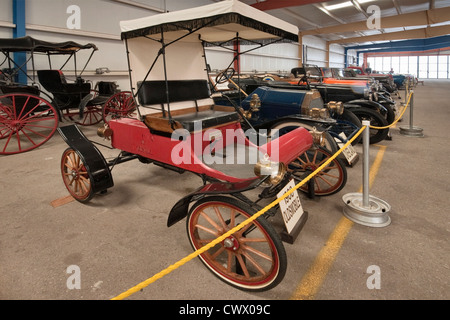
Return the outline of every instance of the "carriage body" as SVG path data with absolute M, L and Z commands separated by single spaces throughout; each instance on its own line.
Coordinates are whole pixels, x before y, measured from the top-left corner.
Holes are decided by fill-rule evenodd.
M 8 155 L 30 151 L 40 146 L 50 139 L 56 131 L 60 122 L 69 121 L 84 126 L 97 124 L 104 120 L 105 106 L 108 102 L 118 105 L 119 99 L 112 100 L 118 93 L 115 83 L 107 81 L 100 81 L 94 86 L 89 82 L 84 80 L 81 76 L 94 52 L 98 50 L 96 46 L 90 43 L 82 45 L 72 41 L 60 42 L 48 42 L 27 36 L 20 38 L 0 38 L 0 50 L 4 57 L 1 67 L 0 78 L 0 155 Z M 77 71 L 76 54 L 81 50 L 90 51 L 90 56 L 81 72 Z M 70 60 L 75 61 L 75 81 L 69 81 L 62 70 Z M 35 65 L 37 56 L 45 56 L 49 65 L 48 69 L 36 70 Z M 25 54 L 26 61 L 21 65 L 14 59 L 16 53 Z M 62 57 L 62 65 L 55 68 L 55 56 Z M 33 70 L 27 70 L 26 65 L 31 65 Z M 22 79 L 19 83 L 18 78 L 26 78 L 26 83 Z M 122 96 L 127 94 L 123 91 Z
M 298 28 L 293 26 L 238 1 L 233 0 L 220 2 L 202 7 L 166 13 L 121 23 L 122 35 L 127 52 L 130 83 L 136 114 L 112 118 L 99 131 L 101 136 L 111 140 L 112 147 L 120 151 L 119 156 L 108 163 L 98 150 L 75 125 L 60 128 L 59 132 L 69 146 L 62 156 L 61 169 L 64 182 L 71 195 L 80 202 L 88 202 L 97 192 L 104 192 L 114 185 L 109 167 L 125 161 L 137 159 L 145 163 L 152 163 L 180 172 L 188 171 L 201 177 L 204 185 L 177 201 L 170 211 L 167 224 L 170 226 L 186 218 L 188 236 L 194 250 L 201 248 L 215 236 L 223 234 L 254 214 L 260 207 L 258 201 L 264 198 L 275 197 L 293 180 L 286 169 L 290 163 L 313 147 L 313 135 L 303 127 L 297 128 L 279 137 L 273 136 L 265 141 L 255 140 L 240 124 L 244 120 L 238 108 L 216 105 L 211 95 L 211 88 L 204 50 L 205 45 L 238 41 L 264 45 L 284 41 L 298 41 Z M 277 206 L 238 232 L 227 237 L 216 249 L 216 254 L 206 252 L 198 256 L 209 269 L 224 282 L 243 290 L 261 291 L 273 288 L 283 279 L 286 271 L 286 255 L 279 234 L 266 219 L 279 211 Z M 307 213 L 301 213 L 292 230 L 284 230 L 284 240 L 293 243 L 307 219 Z M 243 193 L 259 189 L 259 199 L 253 201 Z M 244 162 L 235 161 L 240 152 L 244 152 Z M 316 154 L 313 158 L 323 162 L 325 157 Z

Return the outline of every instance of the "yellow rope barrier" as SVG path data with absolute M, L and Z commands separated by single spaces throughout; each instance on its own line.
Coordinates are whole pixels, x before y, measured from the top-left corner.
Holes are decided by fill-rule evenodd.
M 403 116 L 410 103 L 411 98 L 413 94 L 414 93 L 410 93 L 407 103 L 404 109 L 398 118 L 389 125 L 388 126 L 380 127 L 372 126 L 368 126 L 372 129 L 376 129 L 380 130 L 389 128 L 395 125 Z
M 209 243 L 182 259 L 146 280 L 113 298 L 110 300 L 122 300 L 128 297 L 144 288 L 190 261 L 221 242 L 250 223 L 252 222 L 279 203 L 307 182 L 314 176 L 327 166 L 333 160 L 346 148 L 367 128 L 364 125 L 348 142 L 325 162 L 307 177 L 282 196 L 256 213 L 252 216 L 235 227 Z

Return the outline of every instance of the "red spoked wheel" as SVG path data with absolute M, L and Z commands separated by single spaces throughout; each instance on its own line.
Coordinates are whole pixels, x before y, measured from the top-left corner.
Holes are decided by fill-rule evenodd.
M 56 109 L 46 100 L 38 96 L 26 94 L 15 93 L 0 96 L 0 154 L 7 155 L 20 153 L 29 151 L 42 145 L 52 137 L 58 126 L 59 121 Z
M 72 111 L 69 109 L 65 109 L 61 111 L 62 115 L 65 119 L 75 123 L 82 126 L 89 126 L 97 124 L 102 121 L 102 105 L 93 105 L 91 106 L 84 106 L 82 118 L 80 118 L 80 114 L 77 108 L 77 111 Z
M 136 105 L 132 93 L 129 91 L 122 91 L 124 92 L 119 92 L 110 97 L 107 101 L 103 107 L 102 113 L 103 121 L 108 124 L 111 119 L 115 119 L 132 116 L 136 109 Z
M 334 194 L 340 191 L 345 186 L 347 179 L 347 171 L 345 166 L 340 159 L 336 158 L 314 176 L 311 180 L 314 187 L 314 194 L 318 196 L 326 196 Z M 304 179 L 332 157 L 331 153 L 327 149 L 320 147 L 314 147 L 304 153 L 288 165 L 288 170 L 293 174 L 294 178 L 300 180 Z M 309 194 L 309 191 L 310 184 L 306 183 L 299 189 Z
M 287 264 L 287 259 L 284 247 L 277 233 L 271 224 L 264 217 L 260 217 L 199 256 L 200 259 L 213 274 L 223 281 L 239 289 L 247 291 L 263 291 L 271 289 L 280 283 L 285 275 Z M 187 221 L 187 231 L 189 239 L 194 250 L 199 249 L 230 230 L 254 214 L 255 210 L 243 203 L 232 198 L 221 196 L 202 198 L 191 209 Z
M 100 105 L 89 105 L 84 107 L 82 119 L 79 118 L 79 114 L 76 115 L 75 118 L 74 122 L 79 125 L 84 126 L 89 126 L 97 124 L 101 122 L 102 120 L 102 106 Z
M 64 152 L 61 159 L 61 172 L 64 184 L 73 198 L 80 202 L 84 203 L 89 201 L 94 195 L 92 187 L 91 179 L 88 172 L 84 162 L 77 152 L 71 148 L 67 148 Z

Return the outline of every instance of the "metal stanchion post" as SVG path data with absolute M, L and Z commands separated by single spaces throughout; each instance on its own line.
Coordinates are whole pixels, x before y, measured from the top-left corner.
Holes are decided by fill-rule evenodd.
M 405 126 L 399 127 L 400 130 L 400 134 L 407 136 L 418 137 L 422 137 L 424 136 L 423 131 L 423 129 L 419 127 L 413 125 L 413 117 L 414 111 L 413 113 L 414 105 L 414 90 L 411 90 L 411 94 L 410 107 L 409 105 L 410 111 L 410 122 L 409 126 Z
M 368 209 L 369 205 L 369 164 L 369 147 L 370 131 L 369 127 L 370 125 L 370 121 L 364 120 L 362 124 L 367 127 L 366 128 L 363 133 L 363 207 Z
M 369 129 L 370 125 L 370 121 L 365 120 L 361 122 L 366 128 L 363 133 L 363 193 L 350 193 L 343 196 L 344 206 L 343 214 L 349 219 L 356 223 L 372 227 L 383 227 L 390 224 L 391 220 L 388 214 L 391 208 L 389 204 L 386 202 L 369 194 L 369 145 L 370 133 Z

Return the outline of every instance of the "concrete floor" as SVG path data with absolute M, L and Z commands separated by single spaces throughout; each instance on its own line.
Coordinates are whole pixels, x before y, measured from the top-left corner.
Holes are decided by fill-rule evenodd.
M 374 228 L 351 222 L 343 216 L 343 195 L 359 191 L 362 183 L 362 160 L 348 170 L 348 182 L 344 189 L 334 196 L 311 199 L 301 194 L 303 208 L 309 213 L 308 221 L 294 244 L 285 244 L 288 258 L 288 268 L 284 280 L 274 289 L 260 293 L 250 293 L 238 290 L 222 283 L 196 258 L 126 299 L 163 300 L 286 300 L 293 298 L 324 300 L 415 300 L 419 299 L 446 300 L 450 298 L 450 247 L 449 243 L 450 173 L 449 165 L 450 145 L 450 103 L 448 97 L 450 81 L 426 81 L 415 88 L 414 125 L 422 128 L 425 136 L 421 138 L 401 135 L 398 126 L 409 125 L 409 111 L 405 115 L 403 121 L 391 130 L 392 140 L 369 146 L 371 166 L 378 156 L 381 162 L 378 172 L 374 172 L 370 194 L 384 200 L 392 207 L 389 213 L 392 223 L 386 227 Z M 68 195 L 61 178 L 59 168 L 61 155 L 67 146 L 56 133 L 52 139 L 39 148 L 27 153 L 0 157 L 0 299 L 53 300 L 104 300 L 113 298 L 164 269 L 192 252 L 183 221 L 170 228 L 166 227 L 168 211 L 178 199 L 201 185 L 201 179 L 189 173 L 180 175 L 156 166 L 133 161 L 116 166 L 112 171 L 115 184 L 105 195 L 96 196 L 88 205 L 73 201 L 54 208 L 51 203 Z M 81 273 L 81 289 L 69 289 L 67 267 L 77 265 Z M 379 270 L 379 288 L 369 289 L 367 284 L 373 274 L 373 266 Z M 96 140 L 96 128 L 82 128 L 87 136 Z M 119 152 L 101 148 L 106 157 L 114 156 Z M 362 145 L 355 147 L 361 155 Z

